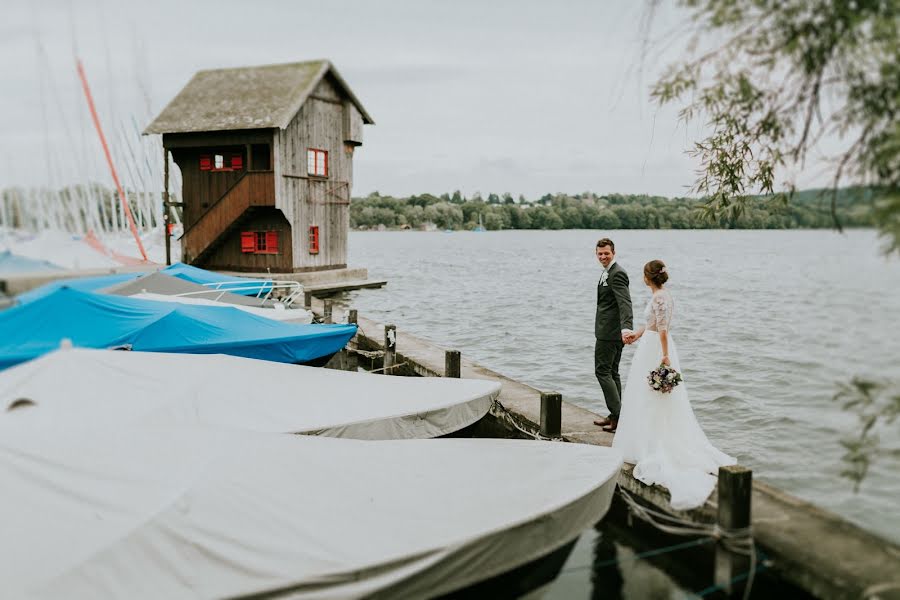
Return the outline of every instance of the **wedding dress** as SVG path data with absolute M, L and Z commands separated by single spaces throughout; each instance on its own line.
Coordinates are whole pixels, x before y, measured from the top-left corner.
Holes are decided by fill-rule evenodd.
M 647 381 L 648 374 L 662 363 L 662 349 L 659 331 L 669 331 L 674 311 L 674 302 L 669 291 L 664 289 L 655 293 L 645 308 L 646 329 L 637 345 L 623 392 L 621 413 L 613 445 L 622 451 L 626 462 L 635 463 L 633 476 L 647 485 L 658 484 L 667 488 L 671 496 L 671 507 L 680 510 L 692 508 L 702 505 L 715 487 L 719 466 L 736 464 L 736 460 L 718 450 L 710 443 L 696 419 L 689 401 L 686 381 L 682 383 L 666 394 L 652 390 Z M 668 338 L 668 354 L 672 368 L 682 372 L 675 342 L 669 333 Z

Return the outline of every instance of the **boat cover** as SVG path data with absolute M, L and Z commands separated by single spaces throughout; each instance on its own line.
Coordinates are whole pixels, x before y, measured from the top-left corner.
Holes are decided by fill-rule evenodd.
M 98 290 L 104 293 L 125 296 L 130 296 L 141 293 L 152 293 L 166 295 L 189 294 L 193 297 L 208 298 L 218 302 L 270 308 L 274 306 L 277 302 L 273 300 L 241 295 L 222 290 L 218 290 L 160 272 L 153 272 L 136 279 Z
M 45 260 L 31 258 L 14 254 L 8 250 L 0 251 L 0 273 L 5 274 L 20 274 L 37 272 L 58 271 L 64 270 L 63 268 Z
M 88 429 L 0 425 L 0 574 L 4 595 L 16 598 L 118 599 L 275 598 L 421 598 L 438 596 L 517 568 L 570 542 L 607 513 L 622 460 L 616 449 L 580 444 L 518 440 L 468 439 L 366 441 L 174 426 Z
M 237 294 L 249 296 L 263 296 L 272 290 L 271 282 L 262 281 L 257 279 L 247 279 L 237 276 L 228 276 L 199 268 L 179 262 L 160 270 L 163 273 L 202 285 L 210 285 L 217 288 L 230 290 Z
M 100 424 L 115 428 L 131 424 L 205 425 L 264 432 L 300 433 L 363 439 L 399 439 L 439 437 L 462 429 L 483 417 L 500 391 L 500 384 L 493 380 L 393 377 L 283 364 L 222 355 L 184 355 L 163 353 L 123 352 L 71 348 L 59 350 L 0 372 L 0 415 L 24 398 L 32 403 L 27 410 L 8 411 L 23 424 Z
M 289 309 L 280 304 L 275 304 L 270 308 L 258 307 L 226 303 L 197 296 L 175 296 L 146 292 L 142 292 L 129 296 L 133 298 L 163 302 L 171 302 L 183 304 L 206 306 L 229 306 L 254 315 L 278 321 L 287 321 L 297 323 L 311 323 L 313 319 L 312 313 L 304 309 Z
M 21 304 L 27 303 L 46 296 L 63 287 L 84 291 L 98 291 L 104 288 L 138 279 L 144 273 L 136 272 L 128 272 L 89 277 L 78 277 L 55 280 L 23 293 L 16 296 L 16 303 Z
M 87 243 L 84 236 L 57 230 L 44 230 L 37 233 L 15 232 L 11 235 L 7 242 L 16 254 L 38 260 L 48 260 L 67 270 L 110 268 L 121 267 L 121 263 L 107 253 L 99 251 Z
M 344 347 L 357 330 L 353 324 L 307 325 L 279 322 L 250 314 L 229 306 L 215 307 L 186 305 L 99 294 L 62 287 L 32 302 L 0 312 L 0 369 L 34 358 L 59 347 L 65 339 L 77 347 L 100 348 L 126 347 L 140 351 L 200 354 L 227 354 L 287 363 L 305 362 L 330 355 Z

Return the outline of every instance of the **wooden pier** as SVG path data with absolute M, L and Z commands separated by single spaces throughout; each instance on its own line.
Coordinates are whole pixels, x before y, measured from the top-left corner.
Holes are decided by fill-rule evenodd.
M 837 515 L 759 481 L 752 481 L 752 532 L 756 545 L 765 555 L 765 577 L 777 579 L 812 596 L 827 599 L 900 598 L 900 547 L 851 523 Z M 391 375 L 444 376 L 448 365 L 465 378 L 488 378 L 502 382 L 502 392 L 488 415 L 473 427 L 472 435 L 541 438 L 542 391 L 497 373 L 415 336 L 397 328 L 394 332 L 395 346 L 391 355 Z M 720 520 L 715 491 L 704 506 L 690 511 L 673 511 L 669 506 L 668 491 L 661 487 L 645 485 L 632 476 L 633 465 L 626 464 L 618 481 L 620 487 L 645 506 L 699 523 L 715 524 Z M 610 446 L 614 437 L 592 424 L 598 415 L 563 400 L 560 404 L 560 437 L 564 441 Z M 356 317 L 360 329 L 355 342 L 364 353 L 358 357 L 359 364 L 370 370 L 384 368 L 383 359 L 377 357 L 385 350 L 385 326 L 363 317 Z M 324 307 L 322 300 L 313 298 L 312 309 L 320 314 Z M 547 432 L 548 397 L 544 392 L 544 425 Z

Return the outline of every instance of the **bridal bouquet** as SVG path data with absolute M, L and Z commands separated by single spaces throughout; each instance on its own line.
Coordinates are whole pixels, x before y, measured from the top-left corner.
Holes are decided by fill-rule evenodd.
M 682 375 L 672 367 L 662 364 L 658 368 L 650 372 L 648 376 L 648 383 L 653 390 L 663 393 L 670 393 L 677 385 L 683 381 Z

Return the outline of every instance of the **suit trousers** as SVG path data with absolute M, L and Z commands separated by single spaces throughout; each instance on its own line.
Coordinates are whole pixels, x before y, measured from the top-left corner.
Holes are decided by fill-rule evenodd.
M 622 388 L 619 370 L 619 365 L 624 345 L 621 340 L 595 340 L 595 374 L 603 392 L 605 401 L 610 414 L 610 419 L 618 420 L 621 408 L 621 400 Z

